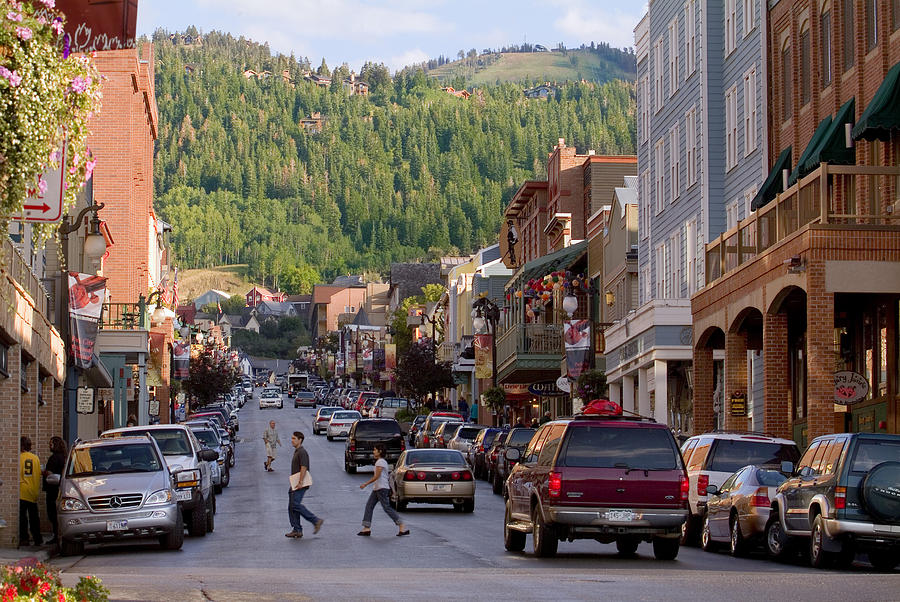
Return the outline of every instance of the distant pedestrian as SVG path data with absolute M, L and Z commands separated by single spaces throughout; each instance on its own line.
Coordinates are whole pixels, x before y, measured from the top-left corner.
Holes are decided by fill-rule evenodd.
M 302 504 L 303 497 L 313 482 L 309 470 L 309 457 L 307 452 L 302 446 L 304 435 L 301 431 L 295 431 L 291 438 L 291 443 L 295 450 L 292 457 L 289 496 L 289 518 L 292 530 L 284 535 L 288 537 L 299 538 L 303 537 L 301 517 L 305 519 L 314 525 L 314 533 L 318 533 L 324 520 L 317 517 Z
M 135 415 L 132 414 L 128 416 L 126 423 L 126 427 L 131 427 L 136 426 L 138 425 L 138 421 Z
M 540 424 L 543 424 L 547 422 L 551 421 L 551 413 L 550 411 L 546 411 L 540 421 Z
M 478 405 L 477 401 L 474 401 L 470 408 L 470 421 L 474 423 L 478 423 Z
M 526 426 L 525 425 L 522 418 L 519 418 L 515 424 L 514 427 L 517 428 L 523 428 Z
M 363 529 L 357 534 L 361 536 L 369 536 L 374 508 L 379 502 L 387 514 L 395 523 L 399 529 L 397 536 L 409 535 L 409 531 L 405 526 L 397 513 L 390 505 L 389 496 L 390 492 L 389 475 L 389 466 L 385 458 L 386 448 L 384 444 L 379 443 L 374 446 L 373 454 L 376 460 L 373 477 L 360 485 L 360 489 L 364 489 L 368 485 L 374 483 L 373 489 L 366 503 L 362 525 Z
M 20 458 L 19 481 L 20 486 L 19 507 L 19 546 L 29 546 L 29 528 L 31 533 L 32 543 L 37 546 L 42 545 L 43 541 L 40 529 L 40 522 L 37 502 L 38 502 L 41 486 L 41 469 L 39 457 L 31 452 L 32 442 L 30 438 L 23 435 L 20 439 Z
M 48 517 L 52 526 L 53 532 L 53 536 L 49 543 L 57 543 L 59 534 L 56 503 L 59 495 L 59 484 L 51 484 L 47 482 L 47 477 L 53 474 L 61 476 L 65 464 L 67 453 L 67 446 L 65 441 L 59 436 L 53 436 L 50 440 L 49 445 L 51 454 L 42 473 L 44 477 L 44 490 L 46 494 L 46 504 Z
M 469 418 L 469 407 L 464 396 L 461 396 L 458 401 L 458 411 L 462 416 L 464 422 L 468 422 Z
M 267 457 L 264 466 L 267 471 L 274 471 L 274 469 L 270 467 L 276 456 L 276 447 L 282 445 L 278 434 L 276 430 L 276 422 L 273 420 L 269 422 L 269 426 L 264 432 L 262 437 L 265 444 Z

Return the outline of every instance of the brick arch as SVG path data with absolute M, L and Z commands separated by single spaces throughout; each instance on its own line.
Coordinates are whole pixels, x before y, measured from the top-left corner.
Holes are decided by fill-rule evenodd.
M 773 315 L 784 311 L 786 302 L 788 301 L 794 296 L 802 293 L 804 301 L 807 296 L 807 292 L 802 286 L 794 285 L 790 285 L 780 290 L 777 294 L 773 296 L 765 313 L 768 315 Z
M 763 311 L 754 306 L 747 306 L 737 313 L 728 328 L 728 333 L 736 333 L 746 329 L 749 324 L 757 324 L 760 330 L 762 328 L 763 316 Z
M 719 349 L 724 348 L 725 332 L 723 329 L 717 326 L 710 326 L 700 334 L 695 345 L 695 349 L 710 349 L 714 348 Z

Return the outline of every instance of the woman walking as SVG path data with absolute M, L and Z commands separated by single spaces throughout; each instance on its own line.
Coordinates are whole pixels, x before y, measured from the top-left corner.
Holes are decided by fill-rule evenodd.
M 270 471 L 270 472 L 275 470 L 270 467 L 276 456 L 276 447 L 281 445 L 279 436 L 275 428 L 276 423 L 273 419 L 269 424 L 269 428 L 264 431 L 263 438 L 265 445 L 267 457 L 266 461 L 264 463 L 265 470 Z
M 53 436 L 50 440 L 49 445 L 51 454 L 46 464 L 43 472 L 44 480 L 43 484 L 46 495 L 47 513 L 52 526 L 52 534 L 51 544 L 57 543 L 59 534 L 56 503 L 59 495 L 59 484 L 52 485 L 47 482 L 47 477 L 52 474 L 60 475 L 63 471 L 66 460 L 67 452 L 67 446 L 65 441 L 59 436 Z
M 360 485 L 360 489 L 364 489 L 368 485 L 374 483 L 373 489 L 367 501 L 362 522 L 363 529 L 357 534 L 361 536 L 370 536 L 370 530 L 373 512 L 376 504 L 380 503 L 383 509 L 399 528 L 398 536 L 404 536 L 410 533 L 395 510 L 391 507 L 389 497 L 390 487 L 388 478 L 389 472 L 389 466 L 385 459 L 386 449 L 383 444 L 376 444 L 373 449 L 375 460 L 375 471 L 373 477 Z

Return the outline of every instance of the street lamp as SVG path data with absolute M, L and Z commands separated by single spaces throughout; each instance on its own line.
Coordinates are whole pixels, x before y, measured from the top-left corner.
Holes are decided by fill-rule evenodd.
M 176 314 L 170 309 L 165 307 L 162 303 L 162 290 L 154 290 L 143 302 L 147 305 L 154 304 L 155 308 L 150 319 L 152 324 L 160 324 L 167 318 L 175 318 Z

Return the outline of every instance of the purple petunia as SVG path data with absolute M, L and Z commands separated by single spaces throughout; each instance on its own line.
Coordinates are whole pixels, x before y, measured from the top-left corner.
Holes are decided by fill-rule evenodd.
M 10 70 L 0 65 L 0 77 L 7 79 L 11 87 L 17 87 L 21 83 L 22 77 L 14 71 L 10 71 Z

